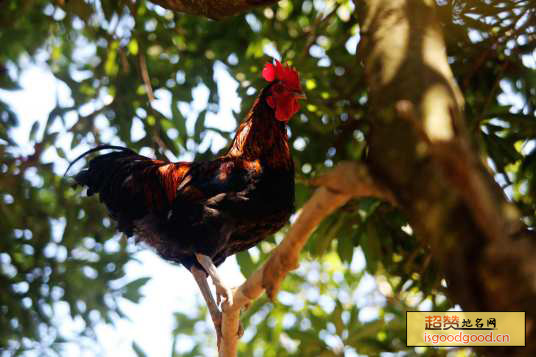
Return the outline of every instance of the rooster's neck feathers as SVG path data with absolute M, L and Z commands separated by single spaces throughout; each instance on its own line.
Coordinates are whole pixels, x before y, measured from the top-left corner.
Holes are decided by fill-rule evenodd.
M 252 160 L 261 159 L 269 165 L 273 167 L 283 167 L 290 168 L 292 163 L 285 124 L 275 119 L 275 115 L 273 110 L 266 102 L 267 93 L 270 86 L 267 86 L 261 93 L 255 101 L 245 120 L 238 129 L 236 135 L 226 156 L 231 157 L 240 157 L 246 160 Z

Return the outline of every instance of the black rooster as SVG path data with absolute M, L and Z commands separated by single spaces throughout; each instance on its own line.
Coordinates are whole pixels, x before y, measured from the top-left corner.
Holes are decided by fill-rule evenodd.
M 130 149 L 108 145 L 100 146 L 86 152 L 73 161 L 69 167 L 87 154 L 105 149 L 116 150 L 96 157 L 89 162 L 89 167 L 75 175 L 76 183 L 88 187 L 88 196 L 98 193 L 100 198 L 118 224 L 118 230 L 129 236 L 135 235 L 138 241 L 142 241 L 155 249 L 164 259 L 182 264 L 191 271 L 206 301 L 220 337 L 221 314 L 212 296 L 207 283 L 207 273 L 216 287 L 217 303 L 225 301 L 232 304 L 232 292 L 222 281 L 215 268 L 229 256 L 253 246 L 269 235 L 279 230 L 288 220 L 294 208 L 294 166 L 290 152 L 285 124 L 299 109 L 298 99 L 304 99 L 298 74 L 295 70 L 276 61 L 276 65 L 266 64 L 262 75 L 269 83 L 260 93 L 246 119 L 240 126 L 230 148 L 226 154 L 212 161 L 171 163 L 152 159 L 139 155 Z

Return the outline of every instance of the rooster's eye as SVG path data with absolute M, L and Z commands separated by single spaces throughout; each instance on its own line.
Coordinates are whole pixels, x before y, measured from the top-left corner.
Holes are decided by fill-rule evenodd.
M 274 86 L 273 89 L 274 92 L 279 93 L 283 92 L 283 90 L 284 90 L 282 85 L 280 84 L 278 84 Z

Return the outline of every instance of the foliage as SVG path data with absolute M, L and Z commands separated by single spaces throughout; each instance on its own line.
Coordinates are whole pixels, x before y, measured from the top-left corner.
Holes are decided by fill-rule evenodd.
M 115 301 L 122 296 L 137 301 L 143 280 L 125 286 L 123 267 L 132 253 L 125 241 L 113 236 L 113 227 L 96 199 L 82 199 L 59 173 L 76 150 L 109 141 L 152 152 L 157 157 L 206 159 L 217 155 L 218 142 L 227 142 L 234 133 L 206 123 L 216 122 L 222 91 L 217 73 L 228 72 L 238 83 L 237 93 L 242 100 L 240 113 L 234 113 L 235 127 L 263 85 L 259 70 L 275 54 L 299 68 L 308 99 L 299 117 L 290 122 L 291 143 L 298 173 L 297 208 L 303 204 L 313 190 L 303 182 L 342 160 L 366 159 L 367 95 L 360 63 L 355 55 L 359 30 L 351 1 L 282 1 L 275 5 L 218 22 L 171 12 L 147 2 L 83 0 L 29 1 L 4 0 L 0 14 L 0 88 L 15 91 L 21 73 L 30 61 L 44 64 L 69 88 L 71 99 L 57 102 L 46 123 L 35 123 L 27 137 L 34 154 L 27 156 L 9 133 L 20 120 L 6 103 L 0 101 L 0 197 L 1 222 L 0 277 L 5 288 L 0 292 L 0 349 L 13 352 L 40 347 L 58 349 L 63 340 L 54 317 L 58 304 L 67 303 L 72 316 L 85 320 L 84 334 L 91 335 L 91 326 L 120 312 Z M 438 303 L 443 310 L 452 306 L 442 294 L 441 278 L 427 252 L 414 238 L 404 218 L 396 209 L 372 199 L 351 202 L 320 225 L 306 248 L 307 261 L 300 270 L 285 281 L 280 303 L 272 305 L 260 300 L 245 315 L 248 322 L 242 355 L 309 355 L 322 351 L 326 356 L 351 351 L 373 355 L 383 351 L 406 351 L 403 324 L 405 310 Z M 437 0 L 451 66 L 466 98 L 466 117 L 475 144 L 506 191 L 523 212 L 527 225 L 534 226 L 536 181 L 535 112 L 536 97 L 534 1 L 484 1 Z M 195 335 L 191 356 L 207 350 L 206 341 L 209 325 L 194 324 L 207 312 L 201 309 L 197 315 L 177 314 L 176 341 L 200 329 L 206 332 Z M 377 313 L 364 322 L 358 293 L 363 280 L 375 277 L 384 297 L 376 302 Z M 246 276 L 265 257 L 273 241 L 238 256 L 238 262 Z M 203 110 L 195 110 L 193 93 L 209 92 Z M 366 264 L 359 269 L 351 268 L 362 251 Z M 150 105 L 151 91 L 162 100 L 165 105 Z M 425 350 L 430 356 L 440 352 Z

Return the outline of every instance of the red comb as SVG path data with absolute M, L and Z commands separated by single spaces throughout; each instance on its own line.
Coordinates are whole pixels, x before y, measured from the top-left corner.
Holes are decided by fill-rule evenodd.
M 277 60 L 275 60 L 275 67 L 272 63 L 267 63 L 262 72 L 263 78 L 269 82 L 273 82 L 276 78 L 281 81 L 285 83 L 288 88 L 295 91 L 301 91 L 301 87 L 299 79 L 299 75 L 297 71 L 293 68 L 287 65 L 283 65 Z

